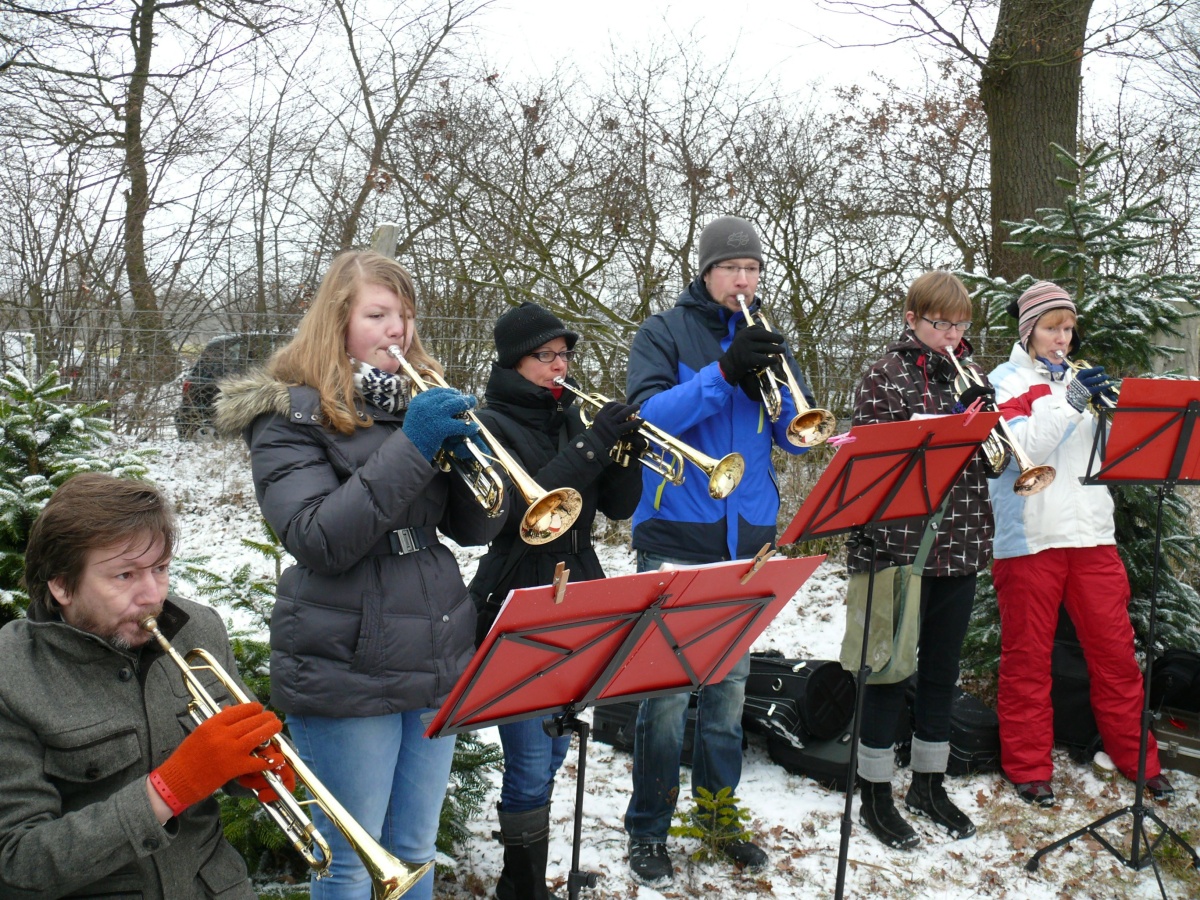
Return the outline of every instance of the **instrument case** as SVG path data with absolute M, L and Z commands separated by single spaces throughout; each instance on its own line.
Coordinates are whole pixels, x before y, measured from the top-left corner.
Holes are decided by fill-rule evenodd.
M 806 776 L 824 786 L 845 793 L 847 786 L 847 771 L 849 766 L 851 733 L 847 730 L 834 738 L 819 740 L 794 737 L 790 740 L 773 734 L 768 739 L 768 753 L 773 761 L 791 773 Z
M 634 732 L 638 710 L 640 705 L 640 701 L 621 701 L 593 708 L 591 739 L 613 746 L 617 750 L 632 752 L 634 744 Z M 695 694 L 693 694 L 688 707 L 681 761 L 682 765 L 691 767 L 695 736 L 696 717 L 697 711 Z
M 1163 707 L 1153 724 L 1153 729 L 1158 743 L 1160 764 L 1164 767 L 1179 770 L 1194 775 L 1200 775 L 1200 713 L 1169 707 Z
M 840 735 L 851 721 L 855 699 L 855 685 L 853 677 L 836 661 L 790 659 L 774 656 L 751 654 L 750 669 L 745 689 L 743 726 L 750 731 L 787 737 L 793 735 L 815 739 L 829 739 Z

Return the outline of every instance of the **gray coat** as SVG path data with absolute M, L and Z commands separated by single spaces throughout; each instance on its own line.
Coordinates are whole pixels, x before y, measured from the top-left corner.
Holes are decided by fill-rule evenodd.
M 175 750 L 194 725 L 186 712 L 188 697 L 179 668 L 153 644 L 138 652 L 122 652 L 92 635 L 31 609 L 32 618 L 11 622 L 0 631 L 0 896 L 8 900 L 66 897 L 136 898 L 170 900 L 255 898 L 241 856 L 223 839 L 216 800 L 208 797 L 164 825 L 158 824 L 145 791 L 145 777 Z M 236 671 L 222 620 L 212 609 L 183 600 L 171 599 L 160 618 L 160 628 L 182 654 L 198 646 L 206 647 L 230 672 Z M 211 676 L 204 677 L 216 699 L 229 699 Z
M 489 518 L 458 477 L 444 473 L 424 459 L 402 430 L 402 417 L 368 406 L 374 424 L 345 436 L 320 425 L 319 397 L 312 387 L 288 387 L 262 372 L 222 383 L 216 421 L 223 433 L 241 432 L 250 449 L 255 490 L 262 513 L 297 562 L 282 574 L 270 623 L 272 702 L 285 712 L 333 717 L 373 716 L 438 706 L 446 697 L 473 654 L 475 611 L 452 551 L 439 543 L 400 556 L 388 550 L 388 532 L 403 528 L 436 528 L 460 545 L 486 544 L 499 532 L 509 500 L 499 517 Z

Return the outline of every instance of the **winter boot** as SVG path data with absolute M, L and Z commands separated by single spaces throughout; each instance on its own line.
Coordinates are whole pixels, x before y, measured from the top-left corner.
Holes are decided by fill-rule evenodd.
M 905 804 L 910 812 L 928 817 L 937 825 L 945 830 L 955 839 L 963 839 L 973 836 L 976 832 L 976 827 L 966 815 L 953 804 L 946 792 L 944 786 L 944 773 L 914 772 L 910 789 L 905 799 Z
M 870 832 L 887 845 L 895 849 L 910 850 L 918 846 L 920 838 L 899 813 L 894 804 L 890 782 L 871 782 L 860 779 L 860 794 L 861 800 L 860 819 Z
M 499 809 L 500 837 L 504 847 L 504 866 L 496 888 L 496 900 L 560 900 L 550 893 L 546 883 L 546 871 L 548 854 L 550 805 L 536 809 L 511 813 Z
M 858 759 L 858 771 L 861 801 L 860 820 L 877 838 L 887 845 L 896 849 L 913 849 L 919 844 L 919 836 L 897 811 L 892 797 L 891 782 L 894 759 L 894 748 L 877 748 L 861 745 Z

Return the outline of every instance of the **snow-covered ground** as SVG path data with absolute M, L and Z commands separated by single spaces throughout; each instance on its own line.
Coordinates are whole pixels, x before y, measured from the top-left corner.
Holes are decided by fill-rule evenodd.
M 1075 763 L 1056 751 L 1055 789 L 1061 804 L 1051 811 L 1025 805 L 998 774 L 950 778 L 952 798 L 979 825 L 976 837 L 955 842 L 920 819 L 910 817 L 923 839 L 915 853 L 888 850 L 857 824 L 857 803 L 849 846 L 845 896 L 899 898 L 1147 898 L 1161 896 L 1154 872 L 1126 868 L 1089 836 L 1045 857 L 1037 873 L 1026 872 L 1024 863 L 1040 847 L 1132 801 L 1132 785 L 1120 776 Z M 834 895 L 845 796 L 788 773 L 769 760 L 764 744 L 751 734 L 738 794 L 752 813 L 752 829 L 771 857 L 768 870 L 749 876 L 722 864 L 688 865 L 688 845 L 672 838 L 670 849 L 678 867 L 674 884 L 661 891 L 637 885 L 627 873 L 622 819 L 630 791 L 630 756 L 598 742 L 589 742 L 581 851 L 581 868 L 599 874 L 598 885 L 580 894 L 592 898 L 708 897 L 737 900 L 747 895 L 788 898 Z M 239 543 L 241 538 L 260 538 L 259 517 L 245 453 L 237 444 L 184 444 L 164 440 L 150 465 L 152 476 L 173 499 L 182 524 L 181 556 L 208 555 L 212 570 L 228 573 L 246 562 L 269 575 L 268 563 Z M 836 659 L 843 628 L 844 573 L 839 561 L 824 563 L 756 643 L 755 650 L 773 649 L 793 658 Z M 491 837 L 495 816 L 487 812 L 471 825 L 476 838 L 454 863 L 454 875 L 440 880 L 436 896 L 454 898 L 491 895 L 501 865 L 502 849 Z M 559 774 L 554 804 L 549 876 L 565 899 L 571 852 L 577 758 L 575 745 Z M 1178 795 L 1170 807 L 1150 806 L 1171 827 L 1200 845 L 1200 778 L 1171 771 Z M 1200 875 L 1188 870 L 1175 857 L 1164 877 L 1166 897 L 1200 897 Z M 634 572 L 634 558 L 627 547 L 600 548 L 602 563 L 610 576 Z M 1111 842 L 1128 846 L 1133 817 L 1127 814 L 1103 833 Z M 458 550 L 466 581 L 473 574 L 481 548 Z M 894 787 L 900 797 L 907 788 L 908 772 L 900 771 Z M 498 742 L 494 730 L 484 730 L 483 738 Z

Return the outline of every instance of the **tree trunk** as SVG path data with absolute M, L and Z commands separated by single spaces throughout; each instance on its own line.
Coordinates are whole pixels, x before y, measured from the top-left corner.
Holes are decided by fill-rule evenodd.
M 154 287 L 149 276 L 145 246 L 145 223 L 150 205 L 150 192 L 143 131 L 143 112 L 150 71 L 156 11 L 155 0 L 146 0 L 136 8 L 130 31 L 134 54 L 134 63 L 124 110 L 124 161 L 129 184 L 126 193 L 124 230 L 126 269 L 134 310 L 133 317 L 136 345 L 134 362 L 131 371 L 123 374 L 133 376 L 138 390 L 169 380 L 176 375 L 177 363 L 173 356 Z
M 1093 0 L 1002 0 L 996 29 L 981 80 L 980 92 L 987 118 L 991 150 L 991 212 L 992 258 L 990 274 L 1012 280 L 1027 272 L 1041 278 L 1047 274 L 1036 261 L 1002 246 L 1009 232 L 1002 222 L 1031 218 L 1040 208 L 1061 207 L 1069 191 L 1055 180 L 1065 174 L 1057 164 L 1049 144 L 1056 143 L 1073 155 L 1077 152 L 1078 113 L 1081 88 L 1081 63 L 1086 25 Z

